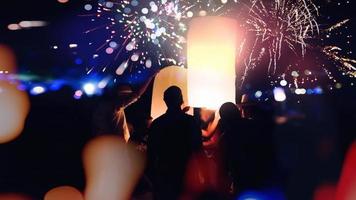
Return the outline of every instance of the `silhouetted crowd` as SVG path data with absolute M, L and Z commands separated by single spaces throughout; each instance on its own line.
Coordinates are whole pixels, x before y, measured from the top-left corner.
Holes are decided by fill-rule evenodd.
M 182 108 L 183 98 L 181 90 L 176 86 L 171 86 L 164 93 L 164 101 L 168 110 L 152 122 L 150 117 L 142 118 L 131 123 L 127 123 L 124 110 L 126 104 L 122 104 L 104 102 L 94 114 L 94 127 L 97 134 L 110 133 L 121 134 L 124 139 L 135 145 L 137 149 L 147 155 L 147 167 L 133 195 L 138 199 L 153 199 L 163 200 L 186 199 L 232 199 L 236 197 L 244 190 L 265 188 L 272 185 L 274 170 L 273 164 L 275 158 L 272 139 L 273 125 L 273 113 L 254 104 L 242 104 L 238 106 L 230 102 L 223 104 L 218 112 L 202 108 L 194 109 L 194 116 L 187 114 L 188 109 Z M 119 99 L 131 99 L 120 94 Z M 116 110 L 113 115 L 110 111 Z M 126 136 L 128 131 L 130 135 Z

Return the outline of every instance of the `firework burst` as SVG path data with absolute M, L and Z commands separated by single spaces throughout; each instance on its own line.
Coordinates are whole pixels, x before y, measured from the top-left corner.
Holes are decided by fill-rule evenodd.
M 128 0 L 99 0 L 97 3 L 97 9 L 92 21 L 101 20 L 103 25 L 96 26 L 84 33 L 89 34 L 96 31 L 105 32 L 106 38 L 99 44 L 95 50 L 97 57 L 103 53 L 110 57 L 111 62 L 103 67 L 102 71 L 106 71 L 107 67 L 116 68 L 116 74 L 121 75 L 125 72 L 127 68 L 137 68 L 141 67 L 144 69 L 150 68 L 154 65 L 157 69 L 170 65 L 178 65 L 183 66 L 185 63 L 184 49 L 186 41 L 185 36 L 188 24 L 191 18 L 198 16 L 204 16 L 213 13 L 226 12 L 226 9 L 221 8 L 229 1 L 221 1 L 217 2 L 210 0 L 187 1 L 173 0 L 160 0 L 150 1 Z
M 254 33 L 255 37 L 255 41 L 250 53 L 248 65 L 245 67 L 255 67 L 256 63 L 251 59 L 252 57 L 256 61 L 260 60 L 267 53 L 269 57 L 268 73 L 275 74 L 277 69 L 278 61 L 282 56 L 282 51 L 284 46 L 288 47 L 293 52 L 302 56 L 305 56 L 307 47 L 307 40 L 314 37 L 314 35 L 319 33 L 319 26 L 316 20 L 316 16 L 318 15 L 318 8 L 309 0 L 275 0 L 266 2 L 262 0 L 251 0 L 249 7 L 248 17 L 246 21 L 248 31 Z

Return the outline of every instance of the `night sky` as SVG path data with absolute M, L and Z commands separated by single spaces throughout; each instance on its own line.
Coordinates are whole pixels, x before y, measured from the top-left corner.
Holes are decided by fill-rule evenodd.
M 91 70 L 92 66 L 99 65 L 102 63 L 93 63 L 91 57 L 95 52 L 88 48 L 88 44 L 93 39 L 86 36 L 84 32 L 94 26 L 90 23 L 91 17 L 85 17 L 81 16 L 89 13 L 85 11 L 84 6 L 89 3 L 95 5 L 95 1 L 69 1 L 66 3 L 61 3 L 55 0 L 36 0 L 21 2 L 7 1 L 3 3 L 0 9 L 1 14 L 0 23 L 0 42 L 8 45 L 14 49 L 16 53 L 18 61 L 18 65 L 20 74 L 33 75 L 38 76 L 30 84 L 34 82 L 42 82 L 50 80 L 60 80 L 76 87 L 78 83 L 104 76 L 93 73 L 87 76 L 87 72 Z M 344 27 L 337 30 L 331 38 L 324 43 L 331 43 L 336 44 L 346 52 L 348 57 L 353 58 L 356 50 L 353 45 L 354 26 L 356 23 L 354 8 L 354 2 L 345 0 L 341 1 L 325 0 L 314 1 L 319 8 L 320 15 L 318 19 L 320 27 L 324 28 L 328 27 L 345 19 L 351 19 Z M 134 67 L 124 73 L 125 74 L 117 78 L 123 82 L 138 83 L 143 81 L 153 72 L 161 67 L 154 66 L 150 69 L 142 70 Z M 11 31 L 7 28 L 9 24 L 18 23 L 24 20 L 42 20 L 48 22 L 48 26 L 36 28 Z M 337 80 L 342 82 L 343 76 L 336 72 Z M 112 70 L 108 70 L 104 75 L 111 75 L 116 72 Z M 78 44 L 78 48 L 69 48 L 69 44 Z M 120 65 L 120 61 L 114 61 L 114 64 Z M 353 81 L 345 77 L 348 83 Z M 331 68 L 331 71 L 338 71 Z

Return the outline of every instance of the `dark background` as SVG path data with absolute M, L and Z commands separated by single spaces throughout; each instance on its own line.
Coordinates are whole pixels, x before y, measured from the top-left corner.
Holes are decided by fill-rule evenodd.
M 74 51 L 67 46 L 71 43 L 85 43 L 81 39 L 84 31 L 87 27 L 86 20 L 78 16 L 84 12 L 83 7 L 87 1 L 72 0 L 64 4 L 59 3 L 54 0 L 35 0 L 31 1 L 5 1 L 0 3 L 0 43 L 6 44 L 13 48 L 17 56 L 19 73 L 36 75 L 40 76 L 38 82 L 48 79 L 53 80 L 66 80 L 71 87 L 65 87 L 55 92 L 50 92 L 37 96 L 31 96 L 31 111 L 26 122 L 25 128 L 21 136 L 14 141 L 0 146 L 0 192 L 15 192 L 28 194 L 39 199 L 51 188 L 62 185 L 71 185 L 83 190 L 85 183 L 81 160 L 81 151 L 85 143 L 92 137 L 91 128 L 92 113 L 97 104 L 99 97 L 85 97 L 80 100 L 73 100 L 72 95 L 77 83 L 87 80 L 85 63 L 79 65 L 74 62 L 79 57 L 85 61 L 86 55 L 85 49 L 78 49 Z M 324 183 L 337 183 L 345 153 L 349 145 L 353 141 L 355 134 L 353 125 L 356 120 L 356 87 L 347 86 L 339 90 L 328 91 L 318 96 L 313 95 L 300 97 L 291 95 L 286 103 L 273 105 L 277 112 L 303 117 L 291 120 L 287 123 L 276 127 L 274 138 L 278 152 L 278 162 L 281 168 L 280 184 L 276 185 L 291 199 L 310 199 L 316 187 Z M 352 36 L 355 31 L 355 4 L 352 0 L 348 5 L 344 1 L 320 0 L 315 3 L 321 6 L 320 11 L 322 25 L 332 24 L 349 17 L 352 21 L 348 25 L 348 31 Z M 7 24 L 17 23 L 23 20 L 43 20 L 51 23 L 47 27 L 16 31 L 8 31 Z M 129 120 L 134 121 L 136 113 L 149 113 L 150 90 L 146 95 L 136 104 L 127 109 Z M 334 42 L 356 53 L 354 46 L 345 44 L 342 37 L 333 37 Z M 60 47 L 57 52 L 52 49 L 53 44 Z M 353 79 L 347 79 L 347 83 L 352 83 Z M 130 80 L 123 78 L 123 82 Z

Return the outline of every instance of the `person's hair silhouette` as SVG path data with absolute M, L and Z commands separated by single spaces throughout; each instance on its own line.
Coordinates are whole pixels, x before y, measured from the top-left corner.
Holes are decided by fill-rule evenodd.
M 180 108 L 183 103 L 183 98 L 182 93 L 180 88 L 176 86 L 170 86 L 164 93 L 164 100 L 169 110 L 170 109 L 176 109 Z
M 236 105 L 234 103 L 230 102 L 226 102 L 220 107 L 219 112 L 221 119 L 226 120 L 233 120 L 239 118 L 240 118 L 240 114 L 238 109 Z

